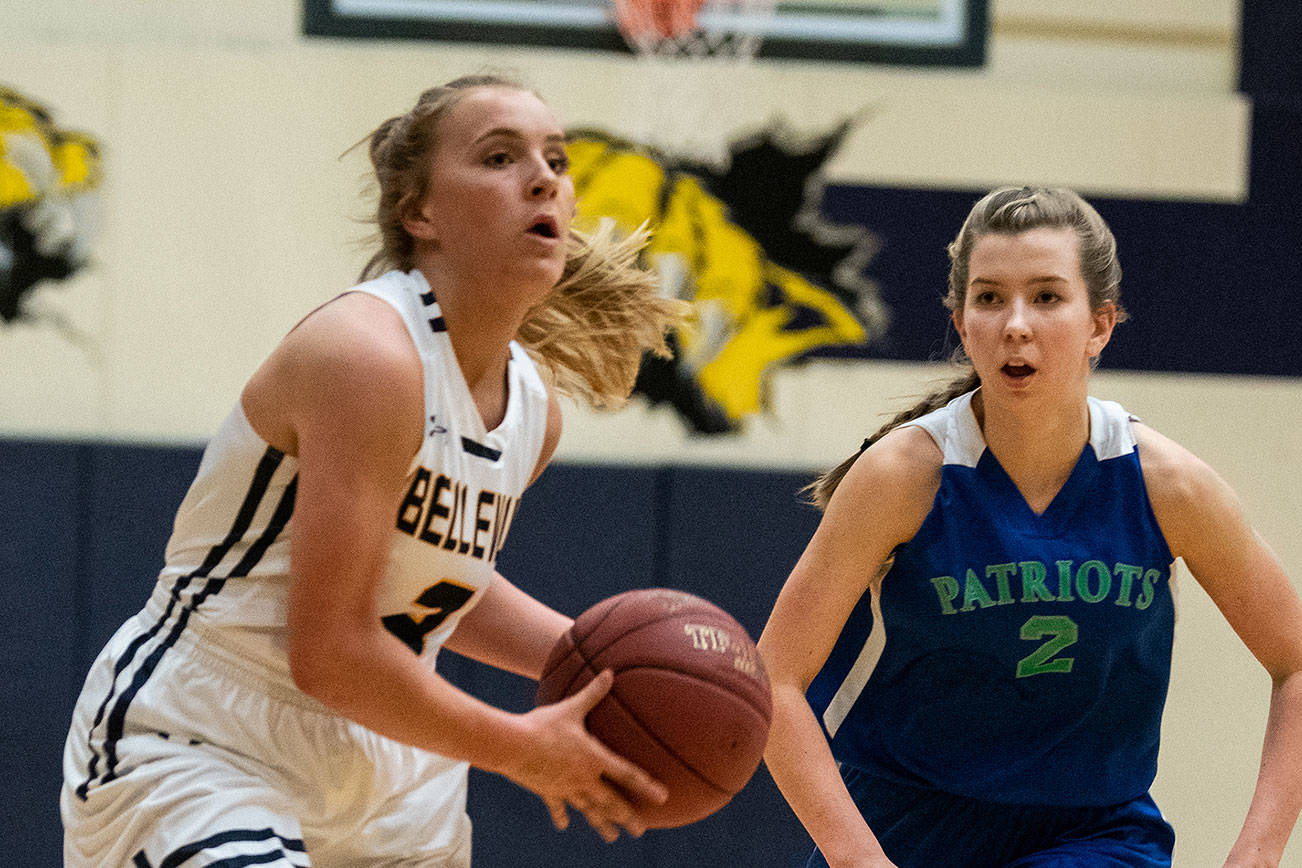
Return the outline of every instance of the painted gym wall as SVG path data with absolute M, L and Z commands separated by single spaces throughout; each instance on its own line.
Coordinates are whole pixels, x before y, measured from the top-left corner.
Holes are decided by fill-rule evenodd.
M 799 132 L 820 133 L 854 114 L 863 118 L 825 169 L 828 187 L 971 193 L 1013 181 L 1064 183 L 1127 208 L 1152 201 L 1163 206 L 1144 213 L 1182 220 L 1180 205 L 1234 208 L 1252 193 L 1253 100 L 1239 91 L 1239 4 L 1231 0 L 1134 2 L 995 0 L 989 65 L 979 71 L 943 71 L 774 62 L 734 71 L 648 67 L 629 58 L 586 53 L 439 44 L 307 40 L 299 35 L 299 4 L 293 0 L 172 3 L 165 13 L 134 0 L 12 0 L 0 9 L 0 81 L 50 106 L 62 126 L 88 130 L 104 145 L 102 223 L 92 268 L 35 296 L 34 307 L 64 315 L 91 343 L 80 346 L 41 322 L 0 327 L 0 434 L 8 441 L 6 477 L 27 480 L 8 500 L 11 542 L 43 534 L 43 494 L 86 478 L 86 455 L 137 471 L 109 481 L 84 522 L 99 525 L 158 478 L 183 479 L 189 457 L 215 427 L 258 362 L 304 312 L 349 285 L 366 257 L 365 159 L 346 150 L 382 119 L 406 109 L 423 87 L 483 67 L 505 68 L 536 86 L 570 124 L 599 127 L 709 157 L 739 135 L 780 122 Z M 717 530 L 728 552 L 756 531 L 745 509 L 750 482 L 773 493 L 850 453 L 885 414 L 946 373 L 945 365 L 916 359 L 821 359 L 773 375 L 767 410 L 734 437 L 692 437 L 670 410 L 639 405 L 607 417 L 573 409 L 558 457 L 569 494 L 536 497 L 532 506 L 556 508 L 591 484 L 611 498 L 633 489 L 664 518 L 669 536 L 639 538 L 635 580 L 702 581 L 682 553 L 710 549 L 698 528 Z M 1177 866 L 1217 865 L 1232 841 L 1252 791 L 1270 681 L 1185 573 L 1156 798 L 1178 831 Z M 1250 344 L 1236 372 L 1111 370 L 1105 359 L 1094 392 L 1122 403 L 1217 467 L 1238 491 L 1249 515 L 1302 583 L 1302 377 L 1263 374 L 1288 346 Z M 1228 332 L 1247 310 L 1302 323 L 1297 284 L 1207 285 L 1190 281 L 1188 306 L 1218 312 Z M 743 576 L 752 605 L 771 600 L 798 550 L 786 544 Z M 24 652 L 43 631 L 11 625 L 2 640 L 11 668 L 32 666 Z M 783 522 L 761 524 L 766 536 L 808 534 L 808 515 L 775 502 Z M 1265 242 L 1253 254 L 1278 265 L 1281 278 L 1299 275 L 1297 253 Z M 1219 330 L 1173 330 L 1161 340 L 1214 350 Z M 658 474 L 675 472 L 693 484 L 667 508 Z M 1123 265 L 1145 258 L 1144 238 L 1121 236 Z M 943 248 L 917 266 L 938 274 L 932 306 L 943 290 Z M 1127 299 L 1141 324 L 1145 284 L 1125 283 Z M 41 580 L 12 566 L 0 581 L 12 589 Z M 680 560 L 666 568 L 651 549 L 669 540 Z M 651 474 L 631 489 L 608 484 L 620 474 Z M 50 718 L 12 732 L 61 729 L 66 721 Z M 543 533 L 520 563 L 548 557 Z M 10 695 L 2 717 L 20 718 L 21 697 Z M 51 460 L 45 447 L 66 448 L 73 464 Z M 161 551 L 140 554 L 141 569 L 155 569 Z M 704 559 L 702 570 L 725 575 L 729 564 Z M 642 500 L 616 504 L 632 521 Z M 1297 834 L 1284 862 L 1302 858 Z M 532 535 L 507 547 L 520 557 Z

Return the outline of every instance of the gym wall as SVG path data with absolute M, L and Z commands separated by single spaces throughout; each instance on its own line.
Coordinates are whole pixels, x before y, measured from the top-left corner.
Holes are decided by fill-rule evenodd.
M 629 586 L 668 585 L 699 593 L 730 609 L 755 634 L 818 518 L 794 493 L 815 472 L 847 456 L 886 415 L 945 375 L 944 246 L 973 200 L 991 186 L 1022 181 L 1070 184 L 1097 204 L 1118 234 L 1132 321 L 1120 327 L 1094 383 L 1094 394 L 1116 400 L 1215 466 L 1237 490 L 1251 519 L 1302 583 L 1302 259 L 1301 52 L 1286 36 L 1302 31 L 1302 12 L 1267 3 L 1093 0 L 995 0 L 987 65 L 959 71 L 776 60 L 733 71 L 649 73 L 631 58 L 588 51 L 304 38 L 297 0 L 172 3 L 165 15 L 133 0 L 42 0 L 0 11 L 0 82 L 50 106 L 62 126 L 90 131 L 103 144 L 105 176 L 93 263 L 71 280 L 41 289 L 32 305 L 62 317 L 90 339 L 80 345 L 42 319 L 0 326 L 0 599 L 8 609 L 0 645 L 12 681 L 0 713 L 0 737 L 11 758 L 0 815 L 0 849 L 27 866 L 59 865 L 58 784 L 62 738 L 85 667 L 117 624 L 141 605 L 159 567 L 170 523 L 204 444 L 260 360 L 306 311 L 350 285 L 368 255 L 364 155 L 348 149 L 384 118 L 406 110 L 423 88 L 471 70 L 506 69 L 538 88 L 565 121 L 716 155 L 753 131 L 783 127 L 799 138 L 860 118 L 821 173 L 825 217 L 864 225 L 879 242 L 864 269 L 891 315 L 891 327 L 868 352 L 825 352 L 765 377 L 765 409 L 728 436 L 693 435 L 671 408 L 638 402 L 613 415 L 569 407 L 557 461 L 525 498 L 500 564 L 516 582 L 567 613 Z M 1155 797 L 1177 830 L 1177 866 L 1218 865 L 1232 842 L 1253 790 L 1270 682 L 1189 575 L 1181 569 L 1176 648 Z M 809 848 L 806 838 L 764 772 L 725 810 L 699 825 L 609 847 L 581 825 L 559 835 L 532 796 L 487 775 L 474 776 L 471 801 L 480 865 L 789 865 Z M 487 699 L 527 707 L 528 683 L 447 657 L 451 675 Z M 1298 834 L 1283 861 L 1302 860 Z

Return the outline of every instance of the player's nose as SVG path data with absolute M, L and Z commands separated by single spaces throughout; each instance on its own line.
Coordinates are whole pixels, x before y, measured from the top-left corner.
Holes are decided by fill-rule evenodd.
M 536 167 L 528 183 L 529 194 L 531 198 L 550 198 L 556 195 L 559 188 L 559 175 L 546 159 L 536 160 Z
M 1013 301 L 1009 306 L 1004 325 L 1004 336 L 1005 340 L 1022 341 L 1028 340 L 1033 335 L 1029 315 L 1029 311 L 1025 302 L 1019 299 Z

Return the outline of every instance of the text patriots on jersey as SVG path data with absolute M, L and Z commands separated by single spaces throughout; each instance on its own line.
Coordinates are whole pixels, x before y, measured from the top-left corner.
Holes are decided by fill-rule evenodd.
M 937 594 L 941 613 L 947 615 L 1014 603 L 1067 602 L 1079 599 L 1087 603 L 1097 603 L 1109 598 L 1118 606 L 1145 610 L 1154 602 L 1157 586 L 1166 576 L 1165 570 L 1121 563 L 1117 563 L 1111 568 L 1101 560 L 1088 560 L 1077 566 L 1073 560 L 1059 560 L 1054 563 L 1054 588 L 1047 582 L 1049 571 L 1043 562 L 1036 560 L 986 565 L 983 570 L 968 568 L 962 581 L 948 574 L 929 579 Z

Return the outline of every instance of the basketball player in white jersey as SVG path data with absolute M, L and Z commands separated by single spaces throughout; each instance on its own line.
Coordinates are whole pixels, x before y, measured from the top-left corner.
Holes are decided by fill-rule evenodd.
M 611 684 L 608 673 L 566 701 L 518 715 L 484 704 L 438 676 L 433 662 L 440 646 L 534 679 L 570 619 L 535 600 L 496 573 L 493 567 L 522 492 L 547 464 L 561 434 L 557 390 L 605 406 L 629 395 L 643 350 L 665 352 L 663 334 L 678 322 L 679 308 L 658 296 L 653 276 L 634 265 L 640 239 L 583 238 L 568 230 L 575 199 L 561 126 L 537 95 L 508 80 L 478 75 L 426 91 L 411 112 L 385 122 L 368 137 L 380 192 L 377 216 L 382 244 L 358 286 L 309 314 L 258 369 L 210 445 L 176 519 L 162 574 L 145 608 L 121 627 L 89 672 L 66 743 L 62 800 L 66 865 L 464 866 L 470 864 L 470 823 L 465 811 L 468 764 L 501 774 L 542 797 L 559 829 L 573 805 L 606 840 L 644 829 L 628 797 L 663 801 L 665 788 L 586 733 L 583 720 Z

